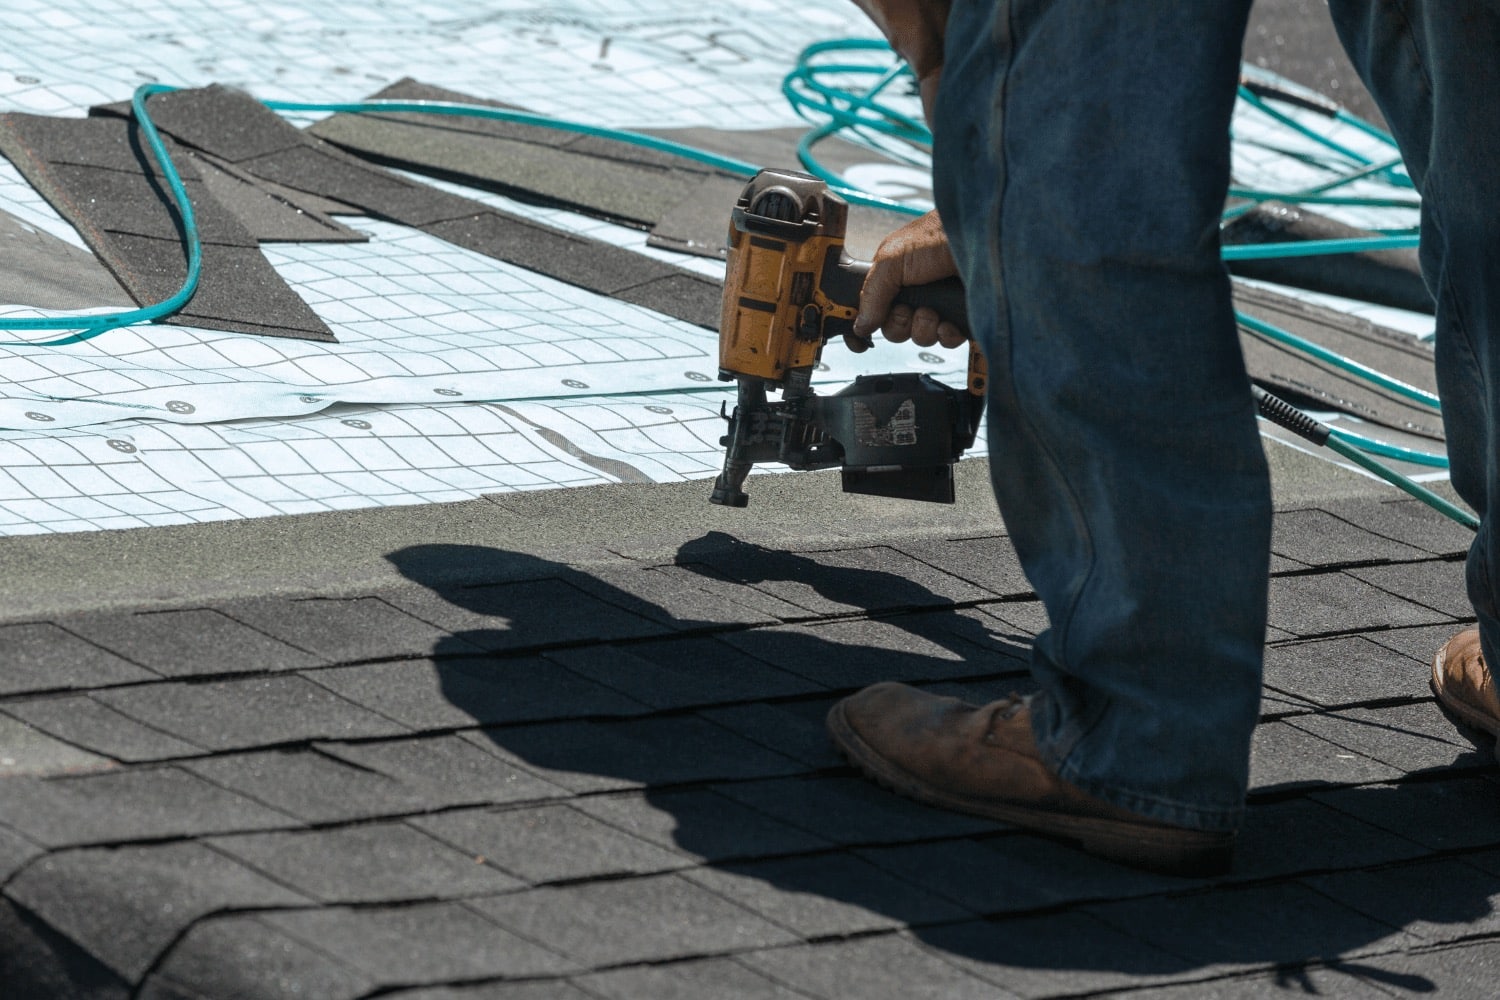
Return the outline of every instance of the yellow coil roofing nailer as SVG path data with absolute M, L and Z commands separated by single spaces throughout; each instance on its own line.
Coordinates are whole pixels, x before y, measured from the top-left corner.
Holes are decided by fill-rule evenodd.
M 839 393 L 820 397 L 811 388 L 811 376 L 826 341 L 852 333 L 862 284 L 871 264 L 850 258 L 843 247 L 849 206 L 820 179 L 794 171 L 762 169 L 746 186 L 733 211 L 720 333 L 720 380 L 738 380 L 738 402 L 721 443 L 726 447 L 724 466 L 709 499 L 717 504 L 744 508 L 749 500 L 741 488 L 755 463 L 778 462 L 799 470 L 840 467 L 844 492 L 948 503 L 954 502 L 953 465 L 972 443 L 983 411 L 986 368 L 971 338 L 967 387 L 958 390 L 920 373 L 861 376 Z M 903 289 L 896 301 L 916 307 L 926 306 L 968 331 L 962 284 L 951 279 Z M 783 393 L 779 403 L 767 400 L 767 388 Z

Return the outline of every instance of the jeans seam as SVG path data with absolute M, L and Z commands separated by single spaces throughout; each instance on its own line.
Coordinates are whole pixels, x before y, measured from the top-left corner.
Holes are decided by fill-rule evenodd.
M 1039 433 L 1026 408 L 1018 405 L 1016 409 L 1022 423 L 1022 430 L 1034 443 L 1068 494 L 1070 514 L 1085 548 L 1085 567 L 1069 585 L 1066 606 L 1050 624 L 1058 636 L 1057 646 L 1064 674 L 1068 662 L 1067 649 L 1071 632 L 1070 626 L 1081 598 L 1095 574 L 1096 549 L 1076 491 L 1045 437 Z M 1013 49 L 1016 35 L 1014 2 L 1006 2 L 1005 7 L 1007 38 L 994 40 L 1006 46 L 1006 66 L 999 103 L 998 154 L 1003 172 L 998 201 L 997 239 L 993 241 L 1000 287 L 1005 288 L 1003 226 L 1010 173 L 1003 165 L 1008 161 L 1009 129 L 1006 124 L 1010 117 L 1005 108 L 1010 92 L 1010 77 L 1014 67 Z M 1007 330 L 1006 345 L 1008 353 L 1005 380 L 1008 394 L 1019 403 L 1023 396 L 1015 376 L 1015 340 L 1008 296 L 1005 321 Z M 1088 720 L 1075 719 L 1068 729 L 1067 747 L 1060 756 L 1065 758 L 1104 714 L 1101 708 Z

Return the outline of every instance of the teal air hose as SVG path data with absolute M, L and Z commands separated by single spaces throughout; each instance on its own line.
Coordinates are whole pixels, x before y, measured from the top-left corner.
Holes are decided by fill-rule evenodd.
M 1405 476 L 1371 458 L 1334 435 L 1332 429 L 1257 386 L 1251 385 L 1261 415 L 1272 423 L 1291 431 L 1314 444 L 1327 447 L 1334 452 L 1394 485 L 1462 525 L 1477 531 L 1479 522 L 1477 518 Z
M 134 310 L 101 315 L 0 319 L 0 329 L 20 331 L 35 330 L 69 330 L 82 331 L 63 338 L 45 341 L 0 342 L 0 346 L 61 346 L 81 342 L 115 328 L 152 321 L 172 315 L 184 307 L 195 293 L 201 274 L 202 249 L 192 205 L 179 174 L 173 165 L 158 131 L 146 113 L 145 102 L 152 95 L 177 89 L 163 84 L 146 84 L 137 88 L 132 98 L 132 106 L 153 157 L 167 182 L 178 212 L 188 258 L 186 279 L 178 292 L 162 302 Z
M 1403 397 L 1433 409 L 1440 409 L 1439 397 L 1418 387 L 1394 378 L 1266 322 L 1236 311 L 1235 318 L 1240 325 L 1267 338 L 1291 347 Z
M 1301 257 L 1417 248 L 1420 242 L 1418 235 L 1387 236 L 1232 245 L 1221 247 L 1221 258 L 1227 261 L 1274 258 Z

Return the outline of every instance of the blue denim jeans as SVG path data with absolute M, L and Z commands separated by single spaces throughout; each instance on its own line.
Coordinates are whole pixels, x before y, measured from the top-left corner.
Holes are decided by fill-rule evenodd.
M 1229 128 L 1250 1 L 956 0 L 948 25 L 944 73 L 934 112 L 935 193 L 968 292 L 971 324 L 990 365 L 989 442 L 995 492 L 1022 564 L 1049 613 L 1051 626 L 1034 644 L 1032 670 L 1042 689 L 1031 707 L 1040 751 L 1062 777 L 1104 800 L 1161 821 L 1203 829 L 1233 829 L 1242 819 L 1251 735 L 1258 716 L 1271 518 L 1269 482 L 1219 250 L 1218 227 L 1229 177 Z M 1494 5 L 1474 0 L 1333 0 L 1342 31 L 1362 68 L 1387 75 L 1373 90 L 1389 117 L 1432 154 L 1407 153 L 1427 199 L 1426 222 L 1442 227 L 1441 245 L 1424 245 L 1425 264 L 1440 290 L 1440 379 L 1459 489 L 1482 512 L 1496 498 L 1492 348 L 1475 346 L 1496 318 L 1496 155 L 1456 146 L 1481 143 L 1458 124 L 1442 141 L 1440 121 L 1448 94 L 1432 80 L 1474 72 L 1450 96 L 1489 118 L 1483 142 L 1494 147 L 1497 58 Z M 1490 34 L 1458 66 L 1449 66 L 1433 35 L 1468 44 L 1474 30 L 1459 10 L 1483 9 Z M 1469 573 L 1487 635 L 1497 638 L 1482 535 Z M 1470 317 L 1463 338 L 1452 336 L 1456 313 Z M 1460 274 L 1453 257 L 1475 255 Z
M 1421 257 L 1424 277 L 1437 302 L 1436 369 L 1454 488 L 1482 517 L 1467 563 L 1468 593 L 1478 619 L 1486 663 L 1500 665 L 1500 611 L 1491 575 L 1500 562 L 1500 541 L 1494 536 L 1500 507 L 1500 454 L 1497 427 L 1500 411 L 1500 172 L 1500 0 L 1330 0 L 1330 9 L 1341 40 L 1392 129 L 1423 199 Z

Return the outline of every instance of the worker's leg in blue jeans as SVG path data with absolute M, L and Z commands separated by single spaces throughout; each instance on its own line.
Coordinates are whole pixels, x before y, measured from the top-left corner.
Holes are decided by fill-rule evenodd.
M 1494 579 L 1500 568 L 1500 540 L 1496 534 L 1500 500 L 1500 284 L 1500 0 L 1331 0 L 1330 9 L 1344 45 L 1387 119 L 1422 199 L 1421 259 L 1425 278 L 1437 302 L 1436 366 L 1453 486 L 1482 519 L 1467 562 L 1468 593 L 1477 616 L 1484 661 L 1500 663 L 1500 611 Z M 1479 712 L 1471 721 L 1495 731 L 1500 725 L 1500 706 L 1477 658 L 1481 645 L 1471 644 L 1472 677 L 1455 658 L 1434 680 L 1451 708 Z
M 989 363 L 989 440 L 994 491 L 1024 569 L 1047 610 L 1052 626 L 1035 640 L 1031 669 L 1043 690 L 1028 702 L 1006 699 L 979 707 L 900 685 L 878 684 L 835 704 L 828 719 L 833 739 L 862 771 L 911 796 L 1072 839 L 1091 851 L 1132 864 L 1192 875 L 1223 870 L 1243 814 L 1251 735 L 1258 717 L 1271 515 L 1269 481 L 1219 248 L 1219 220 L 1229 180 L 1229 130 L 1249 1 L 954 0 L 933 121 L 935 198 L 968 294 L 970 323 Z
M 1030 706 L 1038 750 L 1060 777 L 1101 800 L 1162 822 L 1200 829 L 1232 829 L 1240 823 L 1247 783 L 1249 740 L 1258 715 L 1271 513 L 1267 471 L 1232 313 L 1229 281 L 1219 259 L 1219 222 L 1228 183 L 1229 129 L 1249 0 L 1092 2 L 1085 0 L 958 0 L 949 23 L 944 76 L 936 106 L 934 162 L 938 205 L 968 289 L 971 320 L 990 365 L 989 446 L 998 503 L 1025 570 L 1050 615 L 1051 628 L 1034 643 L 1033 673 L 1044 689 Z

